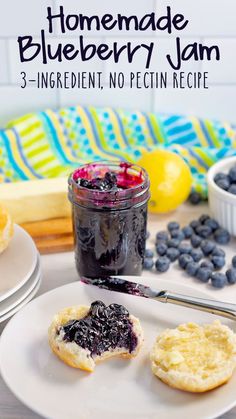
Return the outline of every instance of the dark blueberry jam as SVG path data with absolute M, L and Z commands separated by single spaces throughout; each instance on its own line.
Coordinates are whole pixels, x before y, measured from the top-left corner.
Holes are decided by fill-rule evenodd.
M 92 278 L 119 275 L 140 275 L 145 252 L 147 213 L 147 204 L 149 197 L 149 180 L 145 171 L 141 168 L 132 164 L 115 162 L 101 162 L 88 164 L 77 170 L 72 174 L 69 180 L 69 198 L 72 203 L 73 215 L 73 225 L 75 244 L 75 255 L 76 265 L 79 275 Z
M 112 349 L 121 348 L 126 348 L 131 354 L 135 349 L 138 342 L 131 323 L 129 319 L 129 313 L 123 305 L 113 304 L 106 306 L 102 301 L 96 301 L 91 304 L 90 310 L 87 316 L 79 320 L 71 320 L 61 328 L 65 333 L 63 339 L 68 342 L 75 342 L 83 348 L 89 350 L 92 356 L 95 355 L 100 355 L 104 352 Z
M 91 180 L 89 180 L 85 178 L 77 178 L 76 183 L 80 186 L 89 189 L 101 191 L 117 191 L 119 190 L 118 185 L 118 180 L 116 174 L 111 172 L 106 172 L 104 176 L 105 177 L 98 177 L 94 178 Z

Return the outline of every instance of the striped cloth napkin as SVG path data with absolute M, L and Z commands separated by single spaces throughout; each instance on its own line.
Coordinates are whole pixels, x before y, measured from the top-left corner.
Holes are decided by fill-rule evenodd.
M 77 166 L 89 161 L 122 159 L 136 162 L 144 152 L 164 148 L 181 155 L 190 166 L 194 180 L 193 189 L 201 194 L 203 198 L 207 198 L 206 173 L 208 168 L 218 160 L 236 154 L 236 126 L 225 122 L 199 119 L 195 117 L 149 113 L 136 110 L 132 111 L 119 109 L 75 106 L 65 108 L 28 114 L 9 123 L 6 129 L 0 130 L 0 182 L 14 182 L 24 180 L 59 177 L 66 176 Z

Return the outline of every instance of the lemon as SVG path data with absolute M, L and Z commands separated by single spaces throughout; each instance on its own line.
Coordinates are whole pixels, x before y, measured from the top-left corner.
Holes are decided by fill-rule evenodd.
M 174 210 L 186 200 L 190 194 L 192 182 L 192 175 L 189 167 L 181 157 L 175 153 L 164 150 L 158 150 L 145 153 L 137 163 L 148 172 L 150 180 L 150 189 L 151 197 L 149 203 L 149 208 L 151 212 L 158 213 L 165 213 Z
M 13 223 L 11 218 L 7 211 L 0 205 L 0 253 L 2 253 L 8 246 L 13 235 Z

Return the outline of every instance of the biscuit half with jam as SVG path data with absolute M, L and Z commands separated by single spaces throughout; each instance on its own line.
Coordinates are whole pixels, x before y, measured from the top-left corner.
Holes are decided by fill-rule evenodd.
M 49 344 L 53 352 L 63 361 L 72 367 L 77 368 L 91 372 L 94 370 L 96 363 L 115 356 L 121 356 L 127 358 L 132 358 L 137 355 L 143 341 L 143 332 L 139 320 L 128 312 L 124 306 L 116 304 L 111 304 L 107 307 L 102 301 L 95 301 L 89 306 L 74 306 L 63 310 L 54 316 L 52 323 L 48 330 Z

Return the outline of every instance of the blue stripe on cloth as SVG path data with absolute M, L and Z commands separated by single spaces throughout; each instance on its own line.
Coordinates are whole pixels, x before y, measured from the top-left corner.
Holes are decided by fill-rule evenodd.
M 125 133 L 124 128 L 124 124 L 123 124 L 121 119 L 117 111 L 113 108 L 112 109 L 112 110 L 115 115 L 116 116 L 120 131 L 121 131 L 122 137 L 126 145 L 128 146 L 130 145 Z
M 15 135 L 16 139 L 16 141 L 19 153 L 25 165 L 30 171 L 34 176 L 40 179 L 44 178 L 33 169 L 24 155 L 22 151 L 22 148 L 20 143 L 20 139 L 18 134 L 15 129 L 16 128 L 12 128 L 13 131 Z
M 91 126 L 94 136 L 95 141 L 99 149 L 103 152 L 107 154 L 116 158 L 117 160 L 117 154 L 106 150 L 104 149 L 103 148 L 100 142 L 99 138 L 99 134 L 98 134 L 96 126 L 93 118 L 88 109 L 84 107 L 83 109 L 85 113 L 88 118 L 91 125 Z
M 174 141 L 176 144 L 180 144 L 182 145 L 186 143 L 187 143 L 186 147 L 196 145 L 195 142 L 195 141 L 197 138 L 196 134 L 194 132 L 190 132 L 190 133 L 183 136 L 177 138 L 171 142 L 170 143 L 171 145 Z
M 196 154 L 192 148 L 189 148 L 188 150 L 191 155 L 197 160 L 199 164 L 207 170 L 209 169 L 209 166 L 201 159 L 199 155 Z
M 76 163 L 68 159 L 67 158 L 61 146 L 60 142 L 58 138 L 57 133 L 53 125 L 53 124 L 48 116 L 45 112 L 40 112 L 41 117 L 45 120 L 47 125 L 50 130 L 51 137 L 54 144 L 53 143 L 56 152 L 59 156 L 64 164 L 74 164 Z
M 217 159 L 220 159 L 228 155 L 228 152 L 231 151 L 228 147 L 227 147 L 217 150 L 216 155 Z
M 167 118 L 167 119 L 162 123 L 166 126 L 170 125 L 174 123 L 178 120 L 181 119 L 181 116 L 175 115 L 172 116 Z
M 167 135 L 170 136 L 178 134 L 183 133 L 186 131 L 188 131 L 192 129 L 193 129 L 192 124 L 188 122 L 189 123 L 182 124 L 184 125 L 179 125 L 172 128 L 167 131 Z
M 153 129 L 152 125 L 148 116 L 146 113 L 142 113 L 143 117 L 144 117 L 150 133 L 151 137 L 155 144 L 159 144 L 160 142 L 156 137 L 155 133 Z
M 29 179 L 17 164 L 12 153 L 9 143 L 9 140 L 7 136 L 4 132 L 5 131 L 1 131 L 0 133 L 1 133 L 5 147 L 7 152 L 8 158 L 10 163 L 14 169 L 18 174 L 21 178 L 23 180 L 27 180 Z
M 213 146 L 214 148 L 214 144 L 210 135 L 208 132 L 208 130 L 207 130 L 203 121 L 199 119 L 199 123 L 204 134 L 208 142 L 209 146 Z

